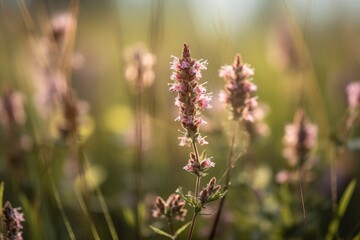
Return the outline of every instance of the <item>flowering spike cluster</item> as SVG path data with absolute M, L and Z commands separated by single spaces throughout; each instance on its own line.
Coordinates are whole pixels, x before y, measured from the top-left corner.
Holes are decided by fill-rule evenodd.
M 125 75 L 128 81 L 133 84 L 136 90 L 142 90 L 147 87 L 151 86 L 153 83 L 155 78 L 155 74 L 153 70 L 154 66 L 156 62 L 156 58 L 154 54 L 150 53 L 148 49 L 142 45 L 137 45 L 127 49 L 125 56 L 126 62 L 127 60 L 127 65 Z
M 285 134 L 283 140 L 285 146 L 284 151 L 284 156 L 289 162 L 290 166 L 295 166 L 298 164 L 302 165 L 306 159 L 309 152 L 313 149 L 316 144 L 318 129 L 316 125 L 310 123 L 306 120 L 304 112 L 302 110 L 298 110 L 295 116 L 293 123 L 285 126 Z
M 191 58 L 190 50 L 188 45 L 184 44 L 183 50 L 181 58 L 173 56 L 173 60 L 171 64 L 171 68 L 173 72 L 170 78 L 175 82 L 170 84 L 171 85 L 169 90 L 178 94 L 175 100 L 175 104 L 179 109 L 179 115 L 176 120 L 180 121 L 185 131 L 182 137 L 179 137 L 181 146 L 189 145 L 192 143 L 198 143 L 202 145 L 209 143 L 199 134 L 199 126 L 206 124 L 201 115 L 201 110 L 211 108 L 210 102 L 212 98 L 210 93 L 206 93 L 205 83 L 199 85 L 199 81 L 202 76 L 201 71 L 206 69 L 207 61 L 198 60 Z
M 3 218 L 3 223 L 2 221 L 4 234 L 1 239 L 21 240 L 23 239 L 22 234 L 23 225 L 20 223 L 25 221 L 24 214 L 19 212 L 20 208 L 12 208 L 10 202 L 6 202 L 2 210 Z
M 166 202 L 159 196 L 158 195 L 155 201 L 155 208 L 154 208 L 152 213 L 153 217 L 158 218 L 162 218 L 164 217 L 170 219 L 174 217 L 175 217 L 176 220 L 182 221 L 184 220 L 187 213 L 187 209 L 185 209 L 185 203 L 181 198 L 179 194 L 171 194 L 166 201 Z
M 241 58 L 239 54 L 237 54 L 234 61 L 233 65 L 228 65 L 222 66 L 219 72 L 219 76 L 224 79 L 226 82 L 223 92 L 222 90 L 219 95 L 219 100 L 227 104 L 228 105 L 232 115 L 231 117 L 233 121 L 234 120 L 242 119 L 246 121 L 252 122 L 254 121 L 254 117 L 252 112 L 253 108 L 257 106 L 257 97 L 253 96 L 257 90 L 257 86 L 253 83 L 251 78 L 254 74 L 254 70 L 247 64 L 242 63 Z
M 199 199 L 202 205 L 206 205 L 205 204 L 217 199 L 218 199 L 219 191 L 221 187 L 220 185 L 216 185 L 216 179 L 214 176 L 209 182 L 206 187 L 203 188 L 199 195 Z
M 190 154 L 190 159 L 188 160 L 188 164 L 183 167 L 184 170 L 197 176 L 203 176 L 205 171 L 206 171 L 211 167 L 215 167 L 215 163 L 211 161 L 212 157 L 206 158 L 205 156 L 201 161 L 197 161 L 196 156 L 192 151 Z

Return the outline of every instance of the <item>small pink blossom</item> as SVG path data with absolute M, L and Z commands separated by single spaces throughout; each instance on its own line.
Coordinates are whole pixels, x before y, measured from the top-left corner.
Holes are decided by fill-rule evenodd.
M 223 103 L 227 103 L 229 99 L 229 98 L 225 91 L 221 90 L 220 91 L 218 95 L 218 100 Z
M 235 79 L 235 74 L 232 66 L 230 65 L 225 65 L 224 67 L 223 65 L 219 71 L 219 77 L 229 80 L 233 79 L 234 77 Z
M 186 69 L 190 67 L 190 63 L 186 62 L 187 61 L 182 61 L 181 63 L 181 67 L 182 69 Z
M 200 145 L 205 145 L 209 143 L 204 139 L 207 137 L 200 137 L 200 135 L 197 139 L 197 141 L 198 141 Z
M 290 173 L 288 171 L 284 170 L 281 171 L 276 174 L 276 182 L 280 183 L 281 184 L 288 182 L 290 179 Z
M 215 167 L 215 163 L 211 161 L 211 158 L 213 157 L 208 158 L 204 159 L 201 163 L 201 168 L 204 170 L 209 169 L 211 167 Z
M 253 83 L 248 81 L 244 81 L 244 87 L 243 85 L 244 91 L 255 92 L 257 91 L 257 86 Z
M 171 56 L 173 59 L 172 63 L 171 61 L 170 69 L 175 70 L 179 70 L 180 68 L 179 62 L 179 58 L 174 56 Z
M 355 108 L 359 106 L 360 102 L 360 82 L 351 82 L 351 83 L 347 85 L 346 89 L 348 101 L 349 106 L 353 108 Z
M 251 109 L 257 106 L 258 105 L 257 98 L 255 97 L 247 99 L 246 100 L 245 102 Z
M 175 92 L 180 92 L 182 89 L 182 85 L 178 83 L 174 83 L 174 85 L 173 83 L 169 89 L 170 91 Z
M 199 94 L 205 93 L 206 92 L 206 88 L 202 85 L 204 84 L 200 85 L 199 84 L 196 88 L 196 92 Z
M 246 76 L 246 78 L 254 75 L 254 69 L 250 68 L 247 64 L 244 64 L 242 68 L 242 72 L 244 76 L 245 78 Z
M 204 119 L 200 117 L 201 118 L 197 118 L 196 121 L 199 126 L 202 125 L 206 125 L 207 123 Z
M 202 94 L 200 96 L 199 94 L 198 103 L 199 107 L 203 109 L 209 109 L 213 107 L 210 105 L 210 101 L 212 100 L 212 97 L 208 95 Z
M 190 140 L 189 138 L 185 136 L 182 136 L 177 138 L 180 140 L 179 146 L 190 146 L 191 142 L 191 138 Z
M 248 111 L 244 111 L 243 114 L 242 119 L 245 121 L 250 122 L 254 122 L 254 118 L 252 114 Z
M 181 107 L 181 103 L 178 97 L 176 97 L 175 100 L 174 104 L 176 105 L 174 106 Z

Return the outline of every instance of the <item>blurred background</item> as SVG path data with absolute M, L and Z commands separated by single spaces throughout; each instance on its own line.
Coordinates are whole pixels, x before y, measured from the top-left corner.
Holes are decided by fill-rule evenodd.
M 165 230 L 169 226 L 150 215 L 156 195 L 166 198 L 180 186 L 187 191 L 193 189 L 195 178 L 182 169 L 189 157 L 190 148 L 180 147 L 178 142 L 180 123 L 173 120 L 177 117 L 174 93 L 169 92 L 171 55 L 180 56 L 184 42 L 189 43 L 193 59 L 207 59 L 209 63 L 202 80 L 213 95 L 212 108 L 203 113 L 208 124 L 199 129 L 210 144 L 204 147 L 217 166 L 209 171 L 209 178 L 213 176 L 220 178 L 226 170 L 230 127 L 228 110 L 216 99 L 225 82 L 217 75 L 221 66 L 232 64 L 236 53 L 240 53 L 244 62 L 248 63 L 255 69 L 254 82 L 258 87 L 258 100 L 263 108 L 258 130 L 249 134 L 245 125 L 238 131 L 237 152 L 241 156 L 234 169 L 218 239 L 325 239 L 330 230 L 329 225 L 335 216 L 331 193 L 331 172 L 337 172 L 337 203 L 350 180 L 359 177 L 359 129 L 354 125 L 344 141 L 338 136 L 345 131 L 342 124 L 348 113 L 346 86 L 351 82 L 360 80 L 360 2 L 355 0 L 337 1 L 287 1 L 145 0 L 62 1 L 48 0 L 0 0 L 0 95 L 4 103 L 14 101 L 11 111 L 0 110 L 0 180 L 5 186 L 3 201 L 10 200 L 14 207 L 21 206 L 26 219 L 23 224 L 24 239 L 70 239 L 71 232 L 79 239 L 114 239 L 114 233 L 121 239 L 139 239 L 136 232 L 140 232 L 143 239 L 161 239 L 147 225 L 153 225 Z M 297 183 L 280 183 L 275 176 L 283 169 L 292 170 L 283 155 L 284 126 L 293 122 L 295 112 L 300 107 L 304 109 L 309 122 L 318 125 L 317 145 L 308 156 L 312 161 L 309 182 L 305 178 L 303 186 L 308 223 L 303 224 L 303 216 Z M 328 239 L 352 239 L 360 230 L 359 188 L 357 184 L 334 235 Z M 150 68 L 150 83 L 139 88 L 130 73 L 132 57 L 135 51 L 152 53 Z M 68 136 L 71 129 L 64 101 L 53 98 L 57 92 L 68 88 L 62 86 L 62 77 L 72 89 L 71 94 L 76 100 L 77 123 L 75 140 Z M 195 239 L 206 239 L 216 207 L 214 203 L 203 211 L 207 213 L 199 218 L 195 230 Z M 186 239 L 185 232 L 178 239 Z M 13 117 L 4 117 L 10 111 Z M 186 221 L 191 220 L 190 211 Z

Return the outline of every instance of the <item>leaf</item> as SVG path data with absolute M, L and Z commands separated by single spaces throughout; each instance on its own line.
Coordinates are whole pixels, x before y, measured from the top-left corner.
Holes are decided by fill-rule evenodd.
M 355 240 L 360 240 L 360 232 L 352 239 Z
M 175 192 L 180 195 L 182 199 L 192 207 L 195 208 L 200 204 L 201 206 L 199 199 L 198 199 L 193 195 L 194 194 L 190 192 L 186 195 L 184 195 L 184 194 L 181 187 L 179 187 Z
M 206 155 L 206 150 L 202 150 L 204 151 L 202 152 L 200 157 L 199 160 L 203 160 L 206 159 L 207 153 Z
M 329 225 L 328 231 L 326 236 L 326 240 L 331 240 L 337 232 L 340 224 L 340 221 L 344 214 L 347 208 L 352 196 L 356 186 L 356 179 L 353 179 L 348 185 L 343 194 L 340 200 L 340 203 L 336 215 Z
M 125 219 L 126 223 L 127 223 L 131 226 L 135 226 L 135 217 L 132 210 L 130 208 L 126 208 L 124 209 L 123 210 L 123 215 Z
M 185 224 L 176 231 L 174 235 L 174 239 L 178 237 L 185 229 L 186 231 L 186 229 L 191 223 L 191 221 L 189 221 L 189 222 Z
M 356 183 L 356 179 L 353 179 L 349 184 L 346 189 L 342 197 L 341 198 L 338 210 L 338 217 L 341 219 L 344 214 L 346 210 L 352 196 L 355 189 Z
M 218 191 L 211 195 L 208 200 L 207 203 L 218 200 L 218 199 L 222 198 L 227 194 L 227 190 L 222 193 L 219 192 L 221 191 Z
M 156 233 L 163 236 L 167 237 L 171 239 L 173 239 L 175 238 L 171 235 L 167 233 L 160 229 L 150 225 L 149 227 Z

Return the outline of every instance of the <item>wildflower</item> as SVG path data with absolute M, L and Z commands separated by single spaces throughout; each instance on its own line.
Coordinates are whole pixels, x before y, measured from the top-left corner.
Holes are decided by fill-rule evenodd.
M 6 202 L 2 210 L 3 216 L 3 223 L 2 221 L 3 227 L 3 235 L 4 239 L 18 240 L 22 240 L 22 234 L 21 230 L 23 229 L 22 222 L 26 221 L 25 220 L 23 213 L 19 213 L 21 208 L 12 208 L 10 202 Z
M 153 68 L 156 62 L 156 56 L 150 53 L 148 49 L 141 45 L 135 45 L 137 46 L 130 47 L 125 54 L 125 57 L 127 64 L 125 75 L 128 81 L 134 85 L 136 89 L 141 90 L 152 85 L 154 81 L 155 77 L 155 72 L 154 74 Z
M 209 182 L 206 187 L 205 186 L 201 192 L 200 191 L 199 198 L 201 203 L 203 207 L 205 204 L 218 199 L 220 197 L 220 193 L 219 191 L 221 187 L 220 185 L 216 185 L 216 179 L 214 176 Z
M 212 167 L 215 167 L 215 163 L 211 161 L 212 157 L 206 158 L 200 161 L 197 161 L 196 156 L 194 153 L 190 153 L 190 159 L 188 160 L 188 164 L 183 167 L 184 170 L 197 176 L 202 176 L 205 171 Z
M 253 122 L 254 120 L 252 111 L 257 105 L 257 97 L 253 96 L 253 93 L 257 91 L 257 86 L 253 83 L 251 78 L 254 74 L 254 70 L 247 64 L 242 63 L 241 58 L 239 54 L 237 54 L 234 61 L 233 65 L 228 65 L 222 66 L 219 72 L 219 76 L 224 79 L 226 83 L 223 91 L 219 92 L 219 100 L 227 104 L 232 114 L 232 119 L 235 120 L 242 119 L 248 122 Z
M 181 198 L 179 194 L 171 194 L 166 201 L 166 202 L 159 196 L 156 198 L 155 203 L 155 207 L 152 212 L 153 217 L 158 218 L 164 218 L 172 219 L 174 216 L 176 220 L 182 221 L 184 220 L 187 213 L 187 209 L 185 209 L 185 203 Z
M 261 103 L 255 107 L 252 112 L 253 120 L 253 122 L 248 122 L 246 123 L 246 127 L 252 139 L 256 137 L 265 137 L 269 135 L 271 130 L 270 129 L 268 125 L 266 124 L 265 119 L 268 114 L 269 110 L 268 106 L 262 103 Z
M 303 111 L 299 109 L 295 116 L 293 123 L 285 126 L 285 134 L 283 140 L 285 147 L 283 152 L 284 156 L 288 160 L 290 165 L 294 166 L 299 163 L 301 166 L 304 162 L 309 152 L 314 148 L 316 144 L 317 134 L 318 130 L 316 125 L 307 122 Z
M 181 59 L 172 55 L 173 59 L 169 68 L 173 70 L 173 72 L 170 78 L 175 82 L 170 84 L 170 91 L 175 92 L 178 94 L 175 100 L 175 104 L 179 109 L 179 115 L 176 120 L 180 121 L 184 129 L 183 136 L 179 138 L 181 146 L 187 145 L 191 143 L 208 144 L 204 137 L 201 136 L 199 132 L 199 126 L 206 123 L 201 116 L 201 110 L 212 108 L 210 104 L 212 98 L 210 93 L 206 93 L 205 83 L 200 85 L 198 81 L 202 78 L 201 71 L 206 69 L 207 61 L 193 59 L 190 55 L 190 50 L 188 45 L 184 44 L 183 50 Z
M 272 25 L 268 34 L 267 49 L 267 61 L 273 66 L 279 70 L 287 70 L 285 69 L 294 70 L 299 70 L 301 65 L 301 61 L 302 57 L 301 52 L 296 42 L 295 34 L 294 34 L 292 26 L 287 19 L 283 15 L 279 15 L 278 17 Z
M 23 95 L 19 92 L 11 90 L 6 92 L 2 98 L 0 98 L 0 121 L 4 126 L 9 127 L 16 125 L 22 125 L 26 122 L 26 117 L 23 104 Z
M 360 104 L 360 82 L 352 82 L 348 84 L 346 88 L 348 103 L 349 107 L 351 108 L 355 108 L 359 106 Z

